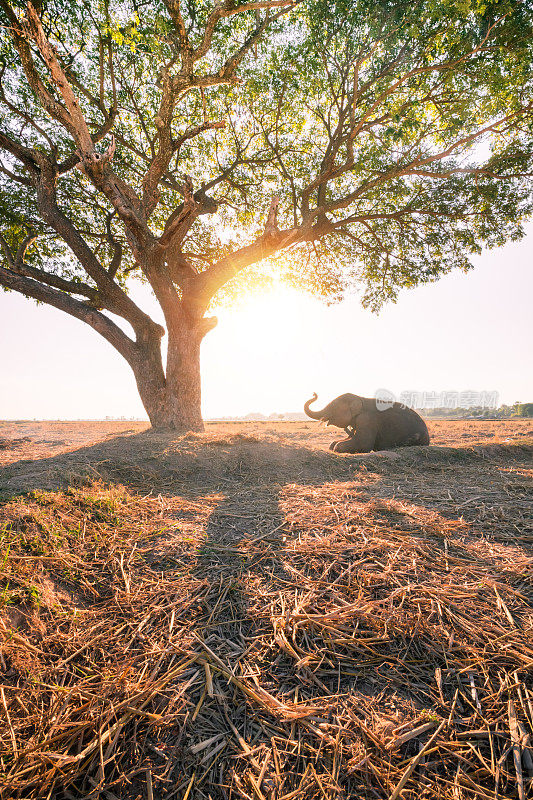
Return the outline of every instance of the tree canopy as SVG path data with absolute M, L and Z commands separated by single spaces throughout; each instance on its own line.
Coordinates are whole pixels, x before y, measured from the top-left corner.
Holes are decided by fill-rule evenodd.
M 532 213 L 532 4 L 515 0 L 335 0 L 80 0 L 35 0 L 31 3 L 0 0 L 0 190 L 2 263 L 0 285 L 56 306 L 88 323 L 114 344 L 136 370 L 144 342 L 163 333 L 127 295 L 128 277 L 134 274 L 149 282 L 163 310 L 169 334 L 192 325 L 200 337 L 215 324 L 203 315 L 211 303 L 273 275 L 329 298 L 338 298 L 350 286 L 363 286 L 363 302 L 375 310 L 405 287 L 434 280 L 452 268 L 468 269 L 471 255 L 523 235 L 523 221 Z M 122 318 L 133 327 L 133 340 L 106 312 Z

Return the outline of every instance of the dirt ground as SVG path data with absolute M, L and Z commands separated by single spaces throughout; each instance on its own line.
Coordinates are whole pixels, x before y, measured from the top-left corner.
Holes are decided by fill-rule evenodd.
M 313 423 L 211 423 L 204 434 L 177 436 L 152 433 L 139 423 L 3 423 L 0 427 L 0 728 L 0 797 L 124 800 L 523 800 L 533 793 L 533 426 L 532 422 L 430 422 L 432 445 L 366 455 L 337 455 L 327 449 L 336 432 Z
M 59 421 L 55 422 L 23 421 L 0 421 L 0 465 L 28 459 L 36 460 L 74 450 L 81 447 L 103 442 L 118 436 L 137 434 L 148 429 L 148 424 L 143 422 L 91 421 Z M 533 436 L 533 420 L 517 421 L 455 421 L 428 421 L 432 445 L 459 446 L 516 441 Z M 341 438 L 345 435 L 334 428 L 328 429 L 318 423 L 311 422 L 207 422 L 206 427 L 206 438 L 228 434 L 268 436 L 274 440 L 301 443 L 311 447 L 326 448 L 336 438 Z

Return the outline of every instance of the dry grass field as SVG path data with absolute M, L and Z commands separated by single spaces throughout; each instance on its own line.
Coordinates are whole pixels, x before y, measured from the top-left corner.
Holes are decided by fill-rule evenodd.
M 327 449 L 336 432 L 313 423 L 211 423 L 205 434 L 155 435 L 140 423 L 0 423 L 0 794 L 1 798 L 231 800 L 381 799 L 524 800 L 533 793 L 533 422 L 436 422 L 429 423 L 433 446 L 358 456 L 332 454 Z
M 72 422 L 0 421 L 0 466 L 26 459 L 35 460 L 103 442 L 116 437 L 140 433 L 147 430 L 148 424 L 143 422 L 91 421 Z M 432 444 L 436 445 L 457 446 L 488 443 L 500 443 L 533 437 L 533 420 L 476 421 L 472 420 L 444 421 L 428 421 Z M 334 428 L 327 429 L 313 421 L 296 422 L 207 422 L 207 435 L 219 436 L 235 434 L 266 436 L 289 442 L 296 442 L 313 447 L 328 447 L 331 441 L 345 435 Z

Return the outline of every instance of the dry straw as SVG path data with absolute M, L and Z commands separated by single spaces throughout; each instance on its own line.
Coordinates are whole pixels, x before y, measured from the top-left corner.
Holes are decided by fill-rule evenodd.
M 2 587 L 0 733 L 2 798 L 140 798 L 294 800 L 309 798 L 424 798 L 524 800 L 531 795 L 533 772 L 533 687 L 532 530 L 528 521 L 532 447 L 480 453 L 469 459 L 365 461 L 331 459 L 268 476 L 249 466 L 260 458 L 253 443 L 230 443 L 212 446 L 212 457 L 226 458 L 226 478 L 210 482 L 207 471 L 159 483 L 160 495 L 149 488 L 154 476 L 139 469 L 136 490 L 99 482 L 66 491 L 39 493 L 5 502 L 0 512 L 0 560 Z

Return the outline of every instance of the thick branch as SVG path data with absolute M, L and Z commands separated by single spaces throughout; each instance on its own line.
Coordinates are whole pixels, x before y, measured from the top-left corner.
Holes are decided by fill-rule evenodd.
M 68 295 L 39 283 L 35 280 L 19 275 L 0 267 L 0 285 L 8 289 L 16 291 L 26 296 L 45 303 L 65 312 L 89 325 L 107 340 L 131 365 L 134 361 L 136 356 L 136 345 L 114 322 L 98 311 L 82 302 L 74 299 Z
M 157 137 L 159 141 L 159 147 L 143 179 L 143 206 L 144 214 L 148 218 L 155 208 L 159 200 L 158 185 L 172 158 L 174 151 L 171 127 L 176 98 L 176 87 L 167 67 L 163 72 L 161 79 L 163 90 L 158 112 L 154 120 L 157 130 Z
M 300 0 L 260 0 L 235 6 L 232 0 L 224 0 L 216 4 L 208 19 L 202 39 L 198 46 L 194 51 L 194 61 L 198 60 L 204 57 L 210 49 L 216 27 L 220 20 L 231 16 L 249 11 L 257 11 L 274 8 L 280 8 L 287 10 L 297 5 Z
M 28 28 L 43 58 L 47 65 L 54 83 L 58 88 L 63 99 L 65 106 L 56 103 L 48 109 L 59 122 L 73 134 L 78 144 L 84 152 L 91 152 L 94 148 L 93 142 L 79 102 L 71 87 L 69 82 L 58 60 L 54 50 L 45 35 L 38 15 L 32 3 L 27 2 L 27 20 Z M 48 103 L 49 95 L 45 96 L 40 92 L 40 99 Z M 33 61 L 27 72 L 31 74 L 33 66 Z
M 38 171 L 37 162 L 35 156 L 35 152 L 31 149 L 24 146 L 18 142 L 15 141 L 4 132 L 0 130 L 0 147 L 8 152 L 20 162 L 35 176 Z
M 6 0 L 0 0 L 0 6 L 9 19 L 12 38 L 19 55 L 23 69 L 29 84 L 43 106 L 53 118 L 60 122 L 72 135 L 74 131 L 72 123 L 67 109 L 52 96 L 43 82 L 35 66 L 26 36 L 26 32 Z M 33 5 L 28 3 L 27 8 L 30 25 L 32 18 L 37 16 Z
M 14 18 L 13 34 L 28 80 L 38 95 L 43 107 L 71 134 L 79 149 L 79 156 L 82 167 L 94 184 L 110 201 L 124 222 L 130 235 L 132 247 L 138 251 L 152 238 L 148 229 L 140 200 L 134 189 L 111 171 L 110 164 L 114 151 L 113 141 L 104 156 L 97 153 L 78 99 L 73 91 L 67 76 L 43 30 L 39 17 L 32 4 L 27 3 L 27 29 L 37 46 L 47 66 L 52 80 L 63 98 L 64 106 L 54 100 L 43 86 L 34 65 L 28 45 L 21 33 L 18 21 Z M 0 0 L 3 8 L 5 0 Z
M 110 278 L 114 279 L 119 269 L 122 262 L 123 250 L 122 243 L 114 237 L 111 225 L 113 214 L 111 213 L 106 215 L 106 237 L 113 250 L 113 254 L 108 271 Z
M 182 67 L 188 69 L 192 64 L 192 48 L 180 8 L 180 4 L 179 0 L 164 0 L 165 5 L 172 20 L 178 36 L 182 61 Z
M 26 249 L 37 238 L 32 234 L 28 235 L 23 241 L 19 247 L 17 253 L 13 255 L 5 238 L 0 233 L 0 249 L 2 250 L 10 271 L 23 276 L 32 278 L 47 285 L 68 293 L 75 294 L 86 297 L 91 300 L 95 300 L 98 290 L 82 282 L 70 281 L 53 274 L 40 269 L 29 266 L 23 262 Z
M 191 294 L 197 301 L 203 312 L 216 292 L 243 269 L 262 260 L 291 245 L 308 239 L 311 232 L 309 228 L 301 227 L 277 232 L 277 235 L 263 235 L 254 242 L 222 258 L 205 271 L 198 275 L 191 288 Z
M 55 183 L 53 167 L 43 158 L 41 162 L 41 174 L 37 189 L 37 200 L 39 209 L 43 218 L 61 237 L 70 248 L 88 274 L 95 282 L 106 306 L 109 310 L 125 318 L 138 333 L 148 328 L 162 330 L 151 318 L 142 311 L 114 281 L 110 275 L 102 266 L 91 249 L 73 224 L 63 213 L 57 204 L 55 189 Z
M 166 247 L 176 240 L 181 242 L 186 233 L 190 228 L 197 214 L 197 204 L 192 189 L 192 179 L 188 176 L 184 176 L 184 183 L 183 187 L 184 201 L 170 216 L 165 226 L 165 229 L 159 241 L 162 246 Z

